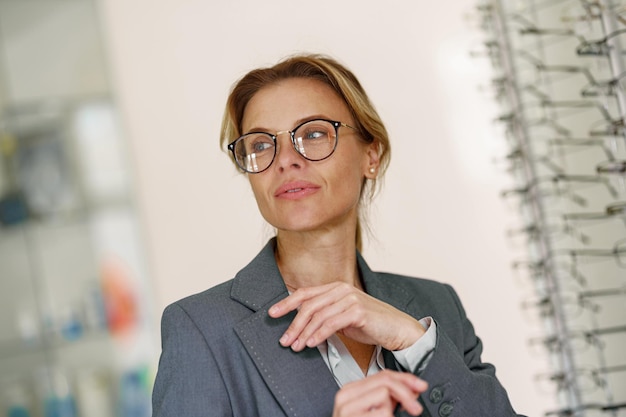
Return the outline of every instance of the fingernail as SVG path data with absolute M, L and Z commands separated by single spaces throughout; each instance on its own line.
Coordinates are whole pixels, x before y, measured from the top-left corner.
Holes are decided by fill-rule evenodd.
M 268 313 L 271 315 L 273 315 L 279 312 L 279 308 L 277 306 L 273 306 L 269 309 Z
M 298 339 L 294 341 L 291 345 L 292 350 L 294 350 L 294 351 L 298 349 L 300 345 L 300 340 Z
M 282 345 L 286 345 L 289 339 L 289 335 L 286 333 L 280 338 L 280 342 Z

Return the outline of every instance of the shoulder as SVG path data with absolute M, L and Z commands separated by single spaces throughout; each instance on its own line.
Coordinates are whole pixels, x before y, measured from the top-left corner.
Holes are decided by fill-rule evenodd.
M 379 285 L 386 286 L 393 288 L 399 291 L 405 291 L 416 296 L 422 296 L 430 298 L 434 297 L 439 298 L 447 298 L 454 297 L 455 293 L 453 288 L 448 284 L 435 280 L 398 274 L 383 272 L 377 272 L 376 274 Z
M 450 285 L 435 280 L 404 275 L 386 272 L 374 271 L 370 268 L 360 253 L 357 253 L 357 258 L 365 287 L 367 292 L 384 301 L 403 300 L 412 299 L 424 303 L 430 301 L 434 301 L 439 304 L 448 304 L 448 302 L 454 302 L 455 293 Z
M 174 304 L 186 309 L 194 310 L 200 308 L 206 308 L 207 304 L 212 305 L 218 305 L 230 299 L 230 295 L 233 284 L 233 279 L 231 279 L 222 283 L 201 292 L 187 296 L 173 303 Z
M 464 319 L 465 313 L 455 290 L 449 284 L 434 280 L 384 272 L 377 272 L 370 281 L 376 297 L 388 302 L 394 303 L 406 303 L 407 310 L 414 311 L 422 316 L 431 316 L 437 319 L 457 321 Z
M 199 293 L 191 295 L 174 302 L 166 307 L 163 313 L 163 325 L 175 326 L 182 321 L 190 321 L 199 329 L 204 332 L 211 328 L 228 326 L 239 319 L 250 314 L 250 310 L 231 298 L 231 292 L 233 284 L 232 279 Z

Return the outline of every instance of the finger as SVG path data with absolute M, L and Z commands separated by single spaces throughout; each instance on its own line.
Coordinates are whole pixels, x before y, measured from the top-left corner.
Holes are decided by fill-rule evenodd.
M 391 406 L 391 413 L 398 402 L 404 409 L 412 415 L 419 415 L 423 409 L 417 400 L 418 396 L 427 389 L 427 383 L 411 374 L 385 370 L 377 374 L 346 385 L 338 392 L 336 399 L 336 406 L 341 410 L 346 410 L 345 415 L 351 415 L 346 412 L 361 412 L 377 410 L 386 410 Z
M 357 416 L 386 417 L 392 417 L 396 404 L 390 396 L 388 390 L 384 387 L 375 387 L 367 391 L 362 391 L 358 398 L 348 400 L 342 397 L 342 390 L 337 394 L 335 402 L 337 413 L 334 413 L 339 417 Z
M 346 335 L 352 327 L 359 327 L 365 315 L 363 309 L 352 300 L 345 298 L 332 305 L 327 306 L 314 314 L 310 321 L 302 331 L 300 337 L 308 347 L 313 347 L 318 345 L 332 335 L 339 331 L 347 330 Z M 352 338 L 362 343 L 375 344 L 367 335 L 362 334 Z
M 268 312 L 271 317 L 275 318 L 279 318 L 292 311 L 297 309 L 304 301 L 328 290 L 326 285 L 313 287 L 300 288 L 285 298 L 271 306 Z
M 304 344 L 309 347 L 314 347 L 338 331 L 353 325 L 357 324 L 359 319 L 363 317 L 363 309 L 359 308 L 359 294 L 347 292 L 345 293 L 339 290 L 335 289 L 308 300 L 303 304 L 296 317 L 292 323 L 293 329 L 299 332 L 298 339 Z
M 409 373 L 398 372 L 389 370 L 384 370 L 379 373 L 370 377 L 365 378 L 364 380 L 372 379 L 369 383 L 384 387 L 388 390 L 388 394 L 393 401 L 400 404 L 410 415 L 418 415 L 422 412 L 422 408 L 417 399 L 421 393 L 425 392 L 428 387 L 427 383 L 414 375 Z
M 344 292 L 334 289 L 316 294 L 306 299 L 300 307 L 296 316 L 280 340 L 280 342 L 283 346 L 290 347 L 296 351 L 303 350 L 306 346 L 313 347 L 341 328 L 325 331 L 323 336 L 316 339 L 320 342 L 313 344 L 307 342 L 311 335 L 314 333 L 325 323 L 326 319 L 342 315 L 344 311 L 350 304 L 342 299 Z
M 343 323 L 349 324 L 345 315 L 346 303 L 340 301 L 336 302 L 332 299 L 326 299 L 324 300 L 309 300 L 302 305 L 296 316 L 281 339 L 282 346 L 291 346 L 294 350 L 298 351 L 307 347 L 312 347 L 316 346 L 331 335 L 342 328 Z M 311 339 L 313 334 L 317 334 L 317 339 Z

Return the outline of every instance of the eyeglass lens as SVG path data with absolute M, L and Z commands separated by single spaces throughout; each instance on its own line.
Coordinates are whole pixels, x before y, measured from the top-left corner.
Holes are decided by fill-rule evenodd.
M 312 120 L 299 126 L 290 134 L 295 150 L 306 159 L 313 161 L 318 161 L 329 157 L 336 147 L 337 135 L 336 125 L 330 121 L 322 120 Z M 266 170 L 272 163 L 276 154 L 276 136 L 262 132 L 254 132 L 243 135 L 235 142 L 233 151 L 237 164 L 244 170 L 251 173 L 256 173 Z

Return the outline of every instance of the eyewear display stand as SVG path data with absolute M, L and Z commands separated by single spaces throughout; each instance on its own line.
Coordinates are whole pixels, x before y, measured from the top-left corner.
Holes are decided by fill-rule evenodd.
M 545 416 L 626 416 L 626 245 L 626 100 L 625 79 L 626 6 L 610 0 L 533 0 L 525 1 L 495 0 L 478 5 L 481 25 L 487 35 L 485 50 L 496 72 L 494 92 L 504 114 L 498 118 L 509 150 L 503 160 L 513 185 L 501 195 L 508 201 L 514 201 L 524 223 L 516 227 L 511 236 L 525 235 L 523 259 L 515 262 L 514 269 L 526 271 L 524 279 L 530 290 L 522 305 L 539 324 L 542 335 L 529 339 L 530 349 L 539 348 L 549 359 L 550 371 L 535 378 L 538 388 L 557 398 L 559 409 L 545 411 Z

